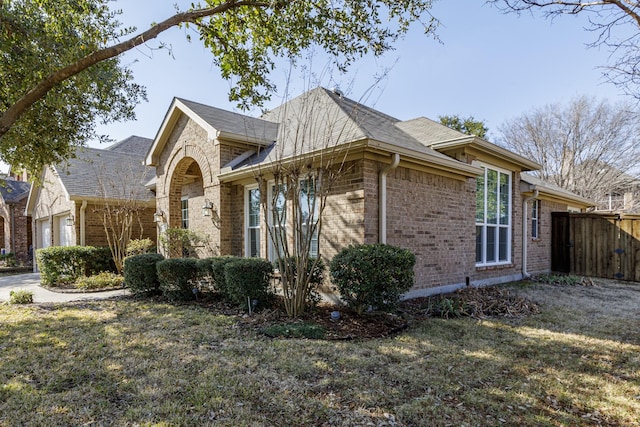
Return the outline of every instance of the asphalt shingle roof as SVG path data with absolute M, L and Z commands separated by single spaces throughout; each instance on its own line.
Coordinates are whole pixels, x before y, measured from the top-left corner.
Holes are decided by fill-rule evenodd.
M 256 138 L 260 140 L 273 141 L 276 139 L 278 125 L 260 118 L 256 118 L 195 102 L 180 98 L 176 98 L 212 127 L 217 130 L 225 133 Z
M 280 125 L 276 143 L 270 147 L 234 167 L 239 168 L 248 164 L 255 164 L 268 160 L 287 157 L 365 139 L 391 144 L 431 156 L 449 160 L 450 158 L 428 147 L 432 139 L 426 136 L 439 133 L 446 133 L 441 128 L 445 128 L 458 139 L 466 135 L 426 119 L 421 119 L 413 125 L 428 126 L 433 129 L 429 132 L 412 131 L 412 122 L 405 122 L 359 103 L 327 89 L 318 87 L 295 98 L 289 102 L 264 114 L 261 118 Z
M 105 148 L 107 150 L 127 153 L 142 156 L 146 155 L 153 142 L 153 139 L 133 135 L 110 146 Z
M 23 199 L 28 196 L 31 186 L 30 182 L 20 181 L 8 178 L 4 178 L 0 184 L 0 194 L 5 203 L 15 203 Z
M 143 185 L 156 175 L 154 169 L 143 165 L 144 153 L 140 154 L 141 141 L 137 141 L 128 145 L 134 152 L 115 150 L 111 149 L 79 148 L 75 158 L 70 159 L 66 162 L 57 164 L 55 168 L 64 186 L 71 197 L 102 198 L 128 200 L 149 200 L 154 198 L 154 194 Z M 129 144 L 124 144 L 119 148 L 124 148 Z

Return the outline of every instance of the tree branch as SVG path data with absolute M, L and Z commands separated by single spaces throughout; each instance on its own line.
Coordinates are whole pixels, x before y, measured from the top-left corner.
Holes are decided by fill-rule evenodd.
M 9 131 L 11 127 L 26 111 L 30 107 L 45 96 L 53 88 L 60 83 L 73 76 L 102 61 L 113 58 L 142 44 L 155 38 L 163 32 L 182 23 L 193 23 L 197 24 L 199 20 L 234 9 L 246 6 L 257 8 L 265 8 L 269 6 L 269 2 L 250 0 L 229 0 L 217 6 L 179 13 L 155 25 L 149 29 L 121 43 L 96 51 L 65 67 L 51 74 L 42 80 L 0 115 L 0 138 Z

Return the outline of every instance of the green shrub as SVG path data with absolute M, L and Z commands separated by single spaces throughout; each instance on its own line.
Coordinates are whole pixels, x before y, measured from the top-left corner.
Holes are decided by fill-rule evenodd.
M 225 295 L 231 302 L 241 306 L 247 306 L 248 299 L 252 301 L 256 299 L 261 306 L 270 305 L 273 299 L 273 293 L 270 282 L 273 272 L 273 267 L 271 263 L 265 260 L 257 258 L 239 258 L 224 265 L 226 289 Z
M 143 254 L 148 253 L 156 253 L 156 246 L 154 242 L 148 238 L 144 239 L 133 239 L 128 242 L 126 249 L 126 257 L 131 256 Z
M 8 267 L 12 267 L 17 265 L 17 260 L 16 262 L 15 254 L 11 252 L 3 254 L 0 254 L 0 264 L 1 264 Z
M 124 280 L 122 276 L 111 272 L 104 271 L 95 275 L 86 277 L 81 277 L 75 281 L 75 287 L 79 289 L 85 290 L 106 289 L 111 288 L 118 289 L 122 287 Z
M 411 251 L 384 244 L 350 246 L 344 249 L 333 258 L 330 265 L 330 271 L 333 284 L 337 287 L 343 300 L 353 309 L 360 314 L 369 307 L 381 310 L 391 310 L 396 306 L 401 295 L 413 287 L 415 256 Z
M 199 259 L 196 261 L 196 265 L 198 272 L 198 282 L 200 291 L 216 291 L 213 276 L 213 258 L 206 258 L 204 259 Z
M 211 261 L 211 272 L 212 276 L 213 286 L 216 291 L 221 293 L 226 299 L 230 299 L 228 288 L 225 277 L 225 267 L 228 263 L 239 260 L 244 259 L 240 257 L 230 256 L 222 256 L 218 257 L 207 258 Z
M 133 294 L 150 295 L 160 294 L 160 287 L 155 264 L 165 259 L 163 255 L 155 253 L 137 255 L 125 258 L 123 271 L 124 281 L 124 286 L 128 288 Z
M 90 251 L 86 266 L 85 275 L 90 276 L 103 272 L 108 272 L 117 273 L 117 271 L 110 248 L 108 247 L 93 247 L 93 250 Z
M 115 272 L 115 266 L 109 248 L 98 248 L 90 246 L 70 246 L 66 247 L 56 246 L 36 250 L 36 259 L 39 270 L 41 274 L 41 283 L 46 286 L 59 286 L 67 284 L 73 284 L 78 278 L 95 274 L 104 271 L 108 271 Z
M 26 290 L 20 289 L 22 290 L 10 290 L 10 297 L 9 304 L 26 304 L 33 303 L 33 292 Z
M 174 258 L 161 261 L 156 264 L 156 268 L 161 292 L 168 299 L 172 301 L 185 301 L 195 299 L 195 295 L 192 289 L 197 289 L 198 268 L 196 259 L 190 258 Z
M 160 245 L 162 245 L 163 251 L 170 258 L 195 257 L 197 256 L 196 247 L 205 245 L 208 243 L 207 238 L 189 229 L 175 228 L 167 228 L 160 236 Z

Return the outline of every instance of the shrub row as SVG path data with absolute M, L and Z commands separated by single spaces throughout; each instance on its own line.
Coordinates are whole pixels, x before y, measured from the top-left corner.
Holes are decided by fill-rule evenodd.
M 126 258 L 124 266 L 124 284 L 135 294 L 161 294 L 172 300 L 193 300 L 199 291 L 216 291 L 230 302 L 242 306 L 253 300 L 268 304 L 275 294 L 270 286 L 273 270 L 272 264 L 263 259 L 226 256 L 203 259 L 181 258 L 166 259 L 160 254 L 142 254 Z M 344 249 L 332 259 L 330 266 L 331 278 L 345 303 L 360 314 L 369 309 L 390 310 L 396 306 L 401 295 L 413 287 L 415 257 L 412 251 L 384 244 L 356 245 Z M 310 276 L 313 291 L 324 280 L 324 265 L 319 263 Z M 293 260 L 287 260 L 290 266 L 295 264 Z M 313 267 L 313 261 L 309 261 L 309 268 Z
M 224 298 L 237 305 L 246 305 L 248 299 L 265 303 L 272 299 L 273 295 L 270 284 L 273 268 L 269 261 L 253 258 L 227 257 L 216 257 L 204 259 L 182 258 L 165 259 L 161 254 L 142 254 L 126 258 L 124 265 L 124 284 L 133 294 L 146 295 L 161 294 L 172 301 L 182 301 L 194 299 L 201 291 L 215 291 L 220 293 Z
M 47 247 L 36 250 L 36 259 L 39 270 L 41 274 L 41 283 L 46 286 L 58 286 L 73 283 L 81 277 L 88 276 L 105 271 L 112 272 L 116 272 L 110 249 L 106 247 L 78 246 L 69 246 L 65 247 L 57 246 Z

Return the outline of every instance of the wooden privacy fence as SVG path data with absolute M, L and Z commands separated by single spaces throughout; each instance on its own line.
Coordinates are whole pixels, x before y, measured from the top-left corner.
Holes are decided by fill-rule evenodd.
M 561 212 L 553 212 L 552 217 L 552 271 L 595 277 L 608 278 L 632 281 L 640 281 L 640 215 L 598 214 L 594 213 L 584 214 Z

